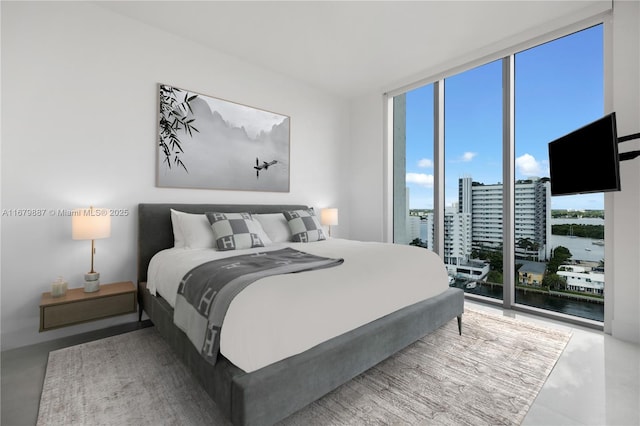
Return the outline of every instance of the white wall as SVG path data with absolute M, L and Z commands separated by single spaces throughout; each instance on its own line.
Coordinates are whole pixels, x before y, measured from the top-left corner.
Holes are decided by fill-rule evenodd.
M 349 167 L 352 172 L 350 179 L 350 204 L 351 220 L 349 224 L 350 238 L 365 241 L 383 241 L 383 196 L 384 182 L 382 172 L 384 168 L 383 143 L 383 117 L 382 110 L 383 100 L 381 94 L 374 94 L 356 99 L 352 101 L 350 118 L 351 118 L 350 162 Z
M 613 291 L 605 293 L 605 305 L 610 323 L 606 331 L 615 337 L 634 342 L 640 343 L 640 158 L 621 162 L 620 169 L 622 191 L 611 194 L 605 199 L 608 217 L 612 214 L 607 224 L 614 244 L 611 256 L 607 257 L 606 272 L 612 264 L 613 274 L 605 276 L 605 282 L 614 282 Z M 618 136 L 623 136 L 640 132 L 640 2 L 616 1 L 613 8 L 611 82 L 612 86 L 611 95 L 612 110 L 616 112 Z M 631 142 L 626 142 L 620 145 L 620 152 L 640 149 L 640 140 Z
M 607 228 L 612 230 L 612 237 L 607 236 L 607 241 L 613 241 L 607 271 L 613 271 L 606 279 L 614 284 L 613 294 L 607 293 L 605 320 L 605 330 L 615 337 L 640 343 L 640 219 L 640 159 L 622 162 L 621 170 L 622 192 L 605 197 L 608 219 Z M 351 211 L 353 219 L 375 212 L 376 220 L 365 220 L 356 224 L 354 220 L 351 224 L 351 237 L 361 239 L 384 240 L 381 229 L 382 212 L 385 207 L 382 184 L 382 133 L 383 108 L 382 91 L 351 101 L 352 166 L 363 177 L 352 190 Z M 640 132 L 640 3 L 635 1 L 616 1 L 614 5 L 613 24 L 613 43 L 611 77 L 613 92 L 612 108 L 617 113 L 620 135 Z M 590 11 L 586 10 L 583 16 L 564 17 L 551 21 L 547 27 L 529 31 L 520 38 L 513 37 L 512 46 L 560 30 L 564 27 L 588 18 Z M 465 58 L 456 58 L 449 63 L 433 67 L 438 75 L 454 68 L 462 71 L 461 64 L 482 61 L 489 52 L 484 47 L 481 53 L 474 53 Z M 623 151 L 640 148 L 640 144 L 629 142 L 620 147 Z M 495 53 L 509 48 L 502 42 L 495 46 Z M 593 15 L 603 12 L 601 8 L 594 10 Z
M 1 217 L 1 344 L 3 350 L 137 319 L 134 314 L 38 334 L 40 296 L 60 274 L 74 287 L 82 287 L 82 276 L 90 267 L 90 242 L 71 240 L 70 218 L 49 214 L 50 210 L 95 206 L 129 210 L 129 217 L 113 217 L 111 238 L 96 241 L 96 268 L 104 282 L 136 279 L 136 204 L 142 202 L 292 203 L 340 207 L 341 224 L 333 230 L 335 236 L 348 235 L 348 193 L 343 189 L 349 127 L 347 102 L 281 75 L 262 69 L 121 16 L 86 2 L 2 2 L 2 165 L 2 209 L 46 209 L 45 217 Z M 289 193 L 245 192 L 155 188 L 157 97 L 157 83 L 164 83 L 291 116 L 291 169 Z

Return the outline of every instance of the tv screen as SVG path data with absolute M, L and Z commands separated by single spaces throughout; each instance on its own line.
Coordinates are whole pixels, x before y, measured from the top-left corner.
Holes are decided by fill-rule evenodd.
M 615 113 L 612 113 L 553 141 L 548 144 L 550 173 L 551 194 L 555 196 L 599 192 L 620 191 L 620 183 L 618 144 Z

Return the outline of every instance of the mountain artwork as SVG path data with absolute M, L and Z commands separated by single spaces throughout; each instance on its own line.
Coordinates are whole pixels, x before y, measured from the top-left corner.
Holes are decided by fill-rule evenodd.
M 165 85 L 159 85 L 160 98 L 157 161 L 157 186 L 162 187 L 285 192 L 289 192 L 289 171 L 290 117 L 267 111 Z

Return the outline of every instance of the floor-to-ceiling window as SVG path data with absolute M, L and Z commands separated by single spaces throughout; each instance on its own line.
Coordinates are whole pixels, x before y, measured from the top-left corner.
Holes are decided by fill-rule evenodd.
M 394 159 L 394 242 L 415 245 L 433 249 L 434 245 L 433 236 L 434 225 L 433 221 L 434 193 L 433 189 L 434 177 L 434 110 L 433 85 L 430 84 L 397 96 L 393 99 Z
M 551 197 L 547 148 L 550 141 L 604 115 L 603 76 L 603 24 L 586 29 L 510 55 L 394 96 L 393 105 L 394 242 L 434 248 L 433 232 L 444 234 L 444 246 L 437 248 L 449 271 L 450 285 L 462 288 L 469 294 L 545 309 L 599 321 L 603 321 L 604 255 L 604 203 L 602 194 Z M 435 231 L 433 200 L 441 196 L 432 187 L 443 180 L 442 229 Z M 444 152 L 443 170 L 433 173 L 434 153 L 438 148 Z M 434 138 L 434 123 L 444 122 L 443 138 Z M 434 102 L 434 87 L 443 87 L 443 102 Z
M 503 207 L 502 184 L 502 62 L 498 60 L 446 78 L 444 83 L 445 163 L 445 262 L 450 273 L 456 280 L 451 284 L 463 288 L 468 292 L 478 293 L 491 297 L 502 298 L 502 264 L 503 254 L 502 231 L 502 211 Z
M 603 45 L 603 25 L 598 25 L 515 54 L 515 226 L 515 263 L 517 274 L 515 302 L 599 321 L 604 319 L 604 193 L 551 197 L 550 192 L 548 151 L 548 143 L 603 116 L 604 112 Z M 573 164 L 568 162 L 566 167 L 598 167 L 598 165 Z

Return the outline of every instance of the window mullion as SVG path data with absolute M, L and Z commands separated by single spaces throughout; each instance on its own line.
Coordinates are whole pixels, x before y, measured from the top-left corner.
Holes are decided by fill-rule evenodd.
M 515 99 L 514 92 L 514 54 L 502 59 L 503 97 L 503 306 L 509 310 L 515 303 L 515 219 L 515 192 L 514 188 L 515 182 L 515 135 L 514 131 L 515 109 L 514 103 Z
M 444 186 L 445 181 L 444 168 L 444 133 L 445 129 L 444 114 L 444 94 L 445 80 L 440 80 L 434 83 L 434 149 L 434 251 L 440 255 L 443 260 L 445 259 L 444 242 L 445 191 Z

